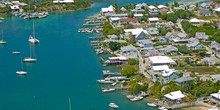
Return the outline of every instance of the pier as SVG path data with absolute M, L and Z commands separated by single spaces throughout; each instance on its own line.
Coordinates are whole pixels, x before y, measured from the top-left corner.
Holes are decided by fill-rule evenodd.
M 110 70 L 104 70 L 102 71 L 103 75 L 103 76 L 116 75 L 121 75 L 121 73 L 113 72 L 108 71 Z M 104 60 L 104 59 L 103 58 L 103 60 Z

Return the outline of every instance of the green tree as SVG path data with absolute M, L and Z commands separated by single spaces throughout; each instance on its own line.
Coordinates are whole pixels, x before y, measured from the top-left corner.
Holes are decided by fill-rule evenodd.
M 109 49 L 110 47 L 111 51 L 115 51 L 119 49 L 120 49 L 121 45 L 120 43 L 114 42 L 110 42 L 109 45 Z
M 128 64 L 131 65 L 138 65 L 139 63 L 139 61 L 134 59 L 128 59 Z
M 128 65 L 128 66 L 124 68 L 121 70 L 121 74 L 124 76 L 128 76 L 129 77 L 133 75 L 137 72 L 137 69 L 133 66 Z

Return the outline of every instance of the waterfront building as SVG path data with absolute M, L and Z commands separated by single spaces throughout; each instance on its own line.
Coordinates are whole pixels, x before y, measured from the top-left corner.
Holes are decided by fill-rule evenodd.
M 167 56 L 152 56 L 154 57 L 149 57 L 148 59 L 151 67 L 152 66 L 165 65 L 176 66 L 177 65 L 176 62 L 169 57 Z
M 132 45 L 127 45 L 129 46 L 121 47 L 120 50 L 120 54 L 128 59 L 137 59 L 138 57 L 138 52 L 137 48 Z
M 69 3 L 74 3 L 74 0 L 54 0 L 53 3 L 55 4 L 62 3 L 60 4 Z
M 114 18 L 120 18 L 120 19 L 124 18 L 128 18 L 128 14 L 117 14 L 111 13 L 107 13 L 106 12 L 105 17 Z
M 109 7 L 105 8 L 101 8 L 101 14 L 104 15 L 107 13 L 115 13 L 115 9 L 111 4 Z
M 166 98 L 166 99 L 174 104 L 177 104 L 183 102 L 183 98 L 186 96 L 180 91 L 173 91 L 175 92 L 171 92 L 163 96 Z
M 118 56 L 120 57 L 109 57 L 109 59 L 104 62 L 105 64 L 109 65 L 114 64 L 118 64 L 127 63 L 128 61 L 128 59 L 127 58 L 123 56 Z

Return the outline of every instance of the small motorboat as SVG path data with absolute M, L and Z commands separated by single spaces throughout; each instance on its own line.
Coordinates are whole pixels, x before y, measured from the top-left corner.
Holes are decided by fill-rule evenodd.
M 143 99 L 143 97 L 139 96 L 135 96 L 134 98 L 130 99 L 130 100 L 134 102 L 135 101 L 139 101 Z
M 37 59 L 29 57 L 25 57 L 27 58 L 24 58 L 24 62 L 36 62 L 37 60 Z
M 157 107 L 157 105 L 153 103 L 148 103 L 146 104 L 150 107 Z
M 21 75 L 26 75 L 28 73 L 22 70 L 18 70 L 20 71 L 16 71 L 16 74 Z
M 165 109 L 167 108 L 162 106 L 157 109 L 162 110 L 167 110 L 169 109 Z
M 108 80 L 97 80 L 97 82 L 99 82 L 101 84 L 110 84 L 114 83 L 114 81 Z
M 20 54 L 20 52 L 18 51 L 13 51 L 12 54 Z
M 104 93 L 109 92 L 112 92 L 116 90 L 113 88 L 108 87 L 104 89 L 102 89 L 103 94 Z
M 118 109 L 118 105 L 114 104 L 116 103 L 111 103 L 110 102 L 109 107 L 116 109 Z
M 130 95 L 125 96 L 129 99 L 135 98 L 135 96 L 131 95 Z

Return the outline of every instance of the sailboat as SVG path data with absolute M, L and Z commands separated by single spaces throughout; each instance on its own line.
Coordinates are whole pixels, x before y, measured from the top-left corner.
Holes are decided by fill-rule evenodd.
M 0 44 L 6 44 L 6 43 L 3 39 L 3 30 L 2 32 L 2 40 L 0 40 Z
M 17 71 L 16 70 L 16 74 L 22 75 L 26 75 L 28 73 L 24 71 L 23 70 L 23 63 L 21 59 L 21 63 L 22 69 Z
M 33 32 L 29 37 L 28 41 L 35 44 L 36 43 L 40 43 L 40 41 L 39 40 L 35 38 L 35 34 L 34 21 L 33 22 Z
M 36 58 L 32 58 L 31 45 L 30 48 L 30 57 L 26 57 L 24 58 L 24 62 L 36 62 L 37 61 L 36 56 L 34 51 L 33 49 L 33 53 L 35 57 Z

